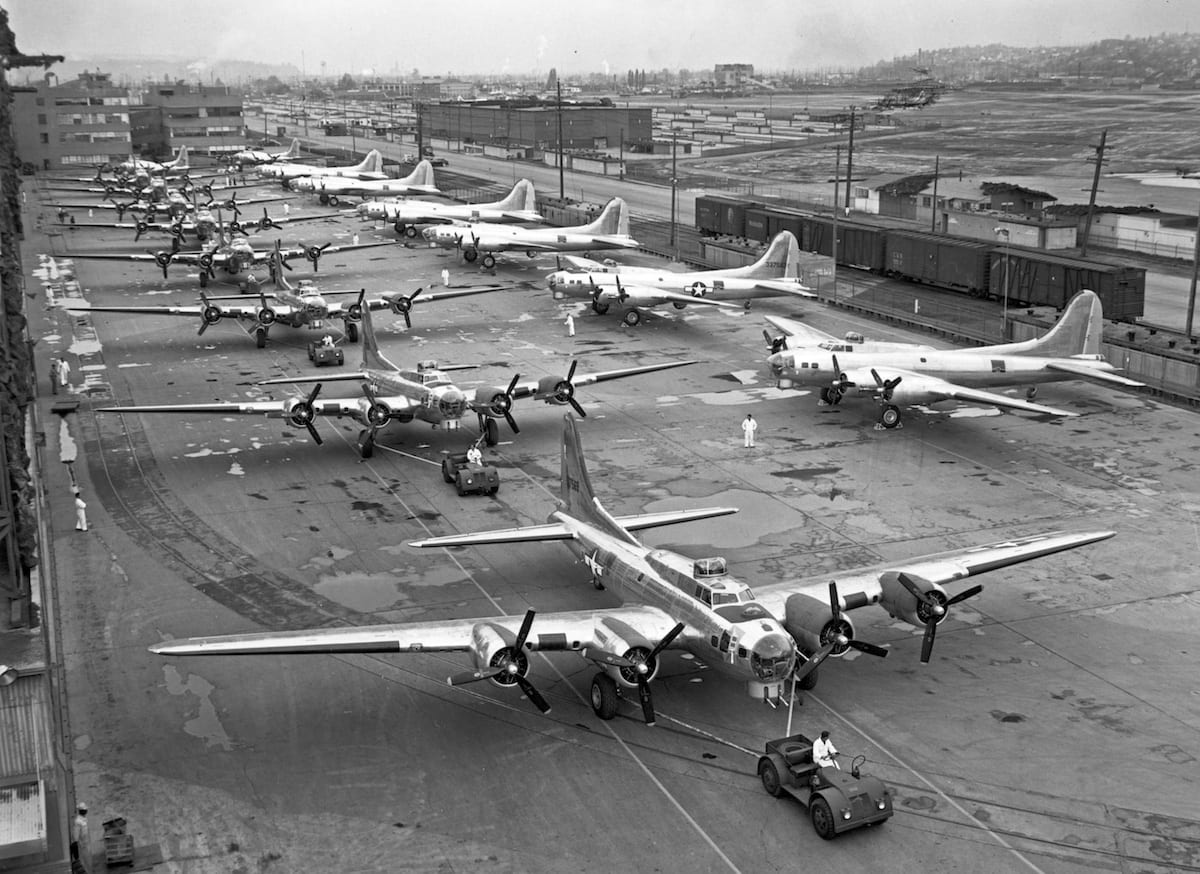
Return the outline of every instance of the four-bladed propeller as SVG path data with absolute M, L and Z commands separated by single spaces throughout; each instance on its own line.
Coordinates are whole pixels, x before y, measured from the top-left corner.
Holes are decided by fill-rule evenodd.
M 896 578 L 918 602 L 918 616 L 926 622 L 920 660 L 923 664 L 929 662 L 937 626 L 945 616 L 948 607 L 978 595 L 983 589 L 982 585 L 973 586 L 948 599 L 935 589 L 928 582 L 904 573 L 899 573 Z M 923 590 L 916 581 L 924 582 L 930 588 Z
M 411 329 L 412 325 L 410 314 L 411 309 L 414 299 L 423 292 L 423 288 L 419 287 L 411 294 L 407 296 L 398 294 L 390 298 L 391 305 L 393 312 L 403 317 L 407 328 Z
M 205 293 L 201 290 L 200 297 L 202 302 L 201 323 L 197 334 L 202 336 L 209 326 L 218 323 L 223 316 L 221 309 L 209 301 Z
M 493 679 L 502 685 L 517 685 L 529 700 L 543 713 L 549 712 L 550 705 L 525 676 L 528 671 L 528 658 L 525 653 L 525 644 L 535 616 L 535 610 L 528 610 L 513 644 L 500 650 L 489 667 L 453 675 L 448 678 L 449 685 L 460 685 L 485 679 Z

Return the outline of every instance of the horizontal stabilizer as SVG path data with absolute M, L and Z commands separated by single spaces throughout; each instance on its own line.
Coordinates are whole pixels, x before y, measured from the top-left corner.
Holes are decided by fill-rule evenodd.
M 1102 370 L 1089 366 L 1085 363 L 1069 360 L 1059 360 L 1047 364 L 1047 369 L 1069 373 L 1085 378 L 1128 387 L 1144 387 L 1145 383 L 1130 379 L 1110 371 Z

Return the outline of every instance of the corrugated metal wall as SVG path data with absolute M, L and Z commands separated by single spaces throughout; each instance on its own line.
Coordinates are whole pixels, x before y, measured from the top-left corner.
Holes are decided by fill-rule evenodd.
M 43 715 L 50 712 L 46 676 L 40 674 L 20 677 L 14 684 L 0 688 L 0 780 L 31 775 L 52 770 L 53 762 L 51 726 L 45 722 Z

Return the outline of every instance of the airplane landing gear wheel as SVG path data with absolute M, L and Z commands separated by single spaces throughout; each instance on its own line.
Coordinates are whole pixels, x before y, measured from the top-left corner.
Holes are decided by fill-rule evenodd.
M 330 199 L 328 195 L 323 193 L 319 195 L 319 202 L 323 205 L 329 205 Z
M 893 430 L 900 425 L 901 419 L 901 413 L 898 407 L 890 404 L 883 407 L 880 416 L 880 423 L 884 429 Z
M 798 682 L 798 687 L 803 690 L 812 690 L 816 685 L 820 668 L 815 668 Z
M 1031 401 L 1035 400 L 1038 390 L 1038 386 L 1029 386 L 1026 391 L 1026 398 Z
M 496 260 L 492 254 L 488 253 L 483 256 L 481 263 L 485 269 L 490 269 L 495 266 Z
M 266 347 L 268 333 L 266 329 L 261 327 L 256 329 L 255 336 L 256 346 L 261 349 Z
M 594 676 L 591 686 L 590 699 L 595 714 L 602 720 L 611 720 L 616 715 L 618 707 L 618 694 L 616 682 L 607 674 L 600 672 Z
M 478 257 L 478 251 L 472 248 L 468 248 L 463 251 L 463 257 L 468 262 L 474 262 Z
M 639 311 L 635 309 L 630 309 L 625 312 L 623 316 L 623 323 L 630 327 L 635 327 L 641 322 L 641 315 Z
M 348 323 L 346 327 L 346 332 L 347 340 L 351 343 L 357 343 L 359 334 L 357 325 L 353 323 Z
M 592 306 L 593 310 L 599 315 L 605 315 L 609 311 L 610 305 L 606 303 L 593 303 Z
M 209 283 L 209 277 L 207 272 L 201 267 L 201 271 L 199 275 L 199 283 L 201 288 L 207 288 Z
M 484 432 L 486 445 L 493 447 L 497 445 L 499 436 L 498 431 L 498 427 L 495 419 L 488 418 L 485 423 Z
M 415 238 L 418 234 L 418 229 L 413 225 L 409 225 L 405 227 L 403 232 L 406 237 L 411 238 Z

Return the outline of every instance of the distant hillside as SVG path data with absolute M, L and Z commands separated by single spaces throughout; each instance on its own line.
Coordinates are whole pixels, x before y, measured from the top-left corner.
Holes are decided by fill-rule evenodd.
M 1110 39 L 1083 46 L 1019 47 L 996 44 L 930 50 L 865 67 L 859 71 L 859 77 L 883 81 L 906 81 L 927 74 L 943 82 L 1015 81 L 1051 77 L 1072 77 L 1131 80 L 1165 87 L 1200 83 L 1200 34 L 1163 34 L 1155 37 Z
M 67 58 L 65 62 L 56 64 L 50 69 L 60 80 L 66 82 L 86 70 L 97 70 L 112 74 L 114 82 L 124 85 L 138 84 L 147 81 L 173 81 L 177 79 L 208 85 L 219 83 L 232 86 L 244 85 L 254 80 L 275 76 L 284 81 L 290 81 L 299 77 L 301 71 L 291 64 L 267 64 L 254 61 L 234 60 L 213 60 L 208 58 L 156 56 L 138 57 L 93 55 L 83 58 Z M 41 70 L 33 69 L 14 77 L 16 85 L 32 79 L 40 79 L 43 74 Z

